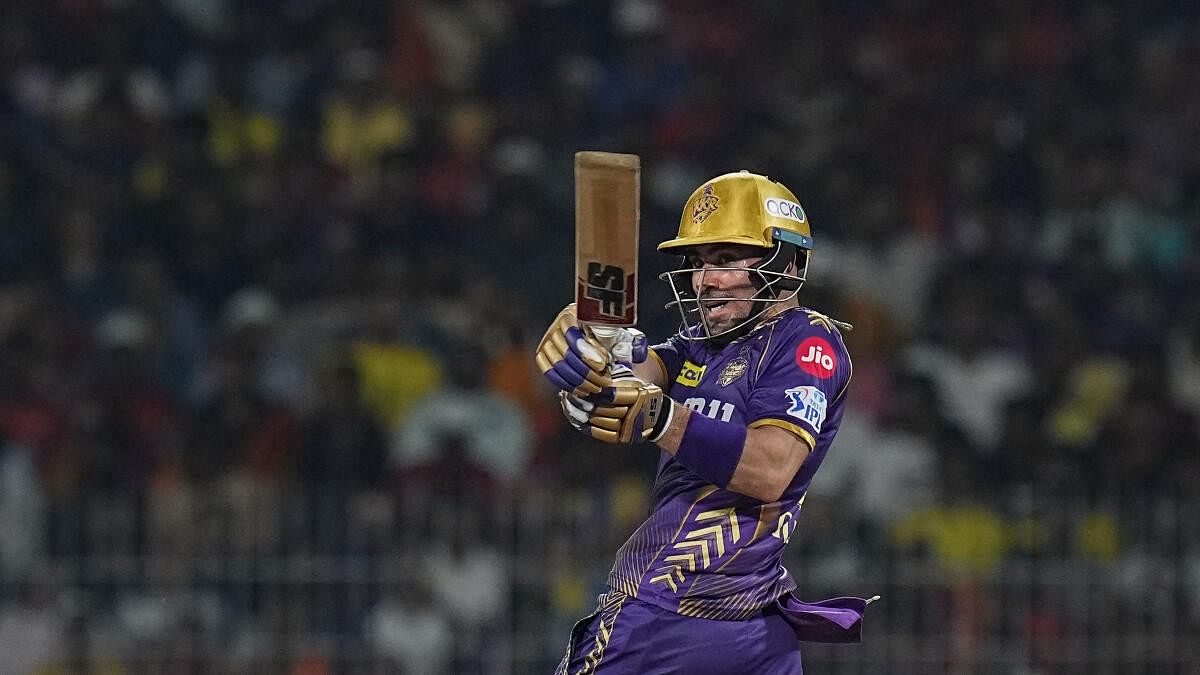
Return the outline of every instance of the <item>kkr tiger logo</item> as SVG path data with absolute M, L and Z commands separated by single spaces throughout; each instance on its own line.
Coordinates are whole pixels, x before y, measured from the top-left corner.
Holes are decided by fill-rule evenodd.
M 715 196 L 712 185 L 706 185 L 701 196 L 696 201 L 692 213 L 692 219 L 695 224 L 700 224 L 719 208 L 719 197 Z

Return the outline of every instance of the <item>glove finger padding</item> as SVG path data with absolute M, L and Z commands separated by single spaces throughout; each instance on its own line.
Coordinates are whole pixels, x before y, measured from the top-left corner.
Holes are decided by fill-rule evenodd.
M 607 373 L 609 358 L 602 346 L 579 328 L 575 312 L 575 307 L 572 303 L 561 311 L 544 334 L 535 353 L 535 361 L 542 372 L 557 388 L 586 396 L 596 393 L 609 384 Z
M 543 373 L 557 388 L 583 396 L 599 393 L 603 387 L 610 385 L 611 381 L 606 375 L 589 370 L 579 359 L 569 352 L 564 356 L 553 342 L 547 342 L 542 350 L 535 355 L 535 361 Z
M 623 422 L 627 408 L 620 409 L 602 409 L 609 412 L 603 412 L 599 408 L 589 416 L 589 423 L 594 427 L 604 430 L 614 432 L 618 432 L 622 431 Z
M 573 428 L 586 435 L 605 443 L 616 443 L 620 442 L 619 430 L 613 430 L 594 425 L 591 413 L 596 407 L 585 399 L 560 391 L 560 405 L 564 415 Z M 606 420 L 602 422 L 608 427 L 613 420 Z
M 560 404 L 564 416 L 571 425 L 578 430 L 585 431 L 584 427 L 588 424 L 590 410 L 594 408 L 591 404 L 576 396 L 563 392 L 559 392 Z
M 543 342 L 550 339 L 558 348 L 560 353 L 573 352 L 593 371 L 603 371 L 609 360 L 607 352 L 601 343 L 579 327 L 573 302 L 561 311 L 543 338 Z
M 638 388 L 621 386 L 615 382 L 609 386 L 604 388 L 598 393 L 594 394 L 589 397 L 592 401 L 598 405 L 603 405 L 615 407 L 629 407 L 637 403 L 642 395 Z

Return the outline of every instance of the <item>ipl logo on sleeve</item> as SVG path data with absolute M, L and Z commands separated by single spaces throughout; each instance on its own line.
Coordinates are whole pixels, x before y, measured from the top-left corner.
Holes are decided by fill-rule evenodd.
M 826 416 L 828 399 L 824 392 L 813 386 L 802 386 L 784 390 L 791 405 L 787 411 L 788 415 L 801 419 L 811 425 L 815 431 L 819 433 Z

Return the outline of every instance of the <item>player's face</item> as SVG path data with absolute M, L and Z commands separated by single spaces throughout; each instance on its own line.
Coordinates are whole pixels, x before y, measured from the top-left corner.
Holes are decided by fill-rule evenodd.
M 701 312 L 710 332 L 714 334 L 727 330 L 749 318 L 753 305 L 752 298 L 758 291 L 751 283 L 749 274 L 745 268 L 761 260 L 763 256 L 762 249 L 753 246 L 730 244 L 706 244 L 694 247 L 686 255 L 688 266 L 699 270 L 692 273 L 692 290 L 700 301 Z

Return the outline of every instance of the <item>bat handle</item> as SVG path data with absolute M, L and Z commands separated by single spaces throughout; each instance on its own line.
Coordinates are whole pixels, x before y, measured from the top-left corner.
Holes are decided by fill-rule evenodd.
M 647 353 L 647 342 L 644 334 L 637 329 L 597 325 L 593 325 L 588 327 L 592 335 L 606 350 L 614 361 L 628 363 L 639 363 L 645 360 Z

